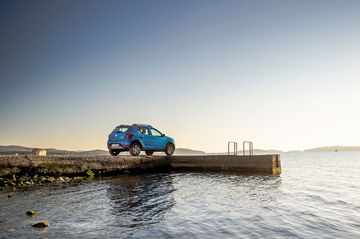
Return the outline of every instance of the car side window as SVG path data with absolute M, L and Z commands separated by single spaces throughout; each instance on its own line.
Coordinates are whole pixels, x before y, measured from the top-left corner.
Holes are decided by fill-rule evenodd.
M 140 134 L 149 135 L 149 131 L 148 128 L 144 127 L 138 127 L 137 129 Z
M 150 129 L 152 135 L 155 136 L 161 136 L 162 135 L 161 132 L 160 132 L 157 130 L 153 128 Z

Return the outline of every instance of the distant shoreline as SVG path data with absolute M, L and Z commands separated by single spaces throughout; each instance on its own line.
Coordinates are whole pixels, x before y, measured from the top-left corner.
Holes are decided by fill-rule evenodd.
M 285 151 L 274 149 L 254 149 L 254 153 L 283 153 L 290 152 L 288 153 L 303 152 L 353 152 L 360 151 L 360 146 L 327 146 L 323 147 L 310 148 L 303 150 L 293 150 Z M 75 151 L 65 150 L 50 148 L 43 148 L 47 151 L 47 155 L 75 155 L 73 156 L 80 155 L 108 155 L 108 151 L 106 150 L 99 149 L 83 151 Z M 15 145 L 1 146 L 0 144 L 0 155 L 15 155 L 13 154 L 24 155 L 31 154 L 33 147 L 28 147 Z M 184 148 L 176 148 L 175 154 L 226 154 L 229 152 L 215 152 L 211 153 L 203 151 Z M 236 153 L 241 154 L 244 152 L 241 150 Z M 247 149 L 245 152 L 246 153 L 250 152 Z
M 109 155 L 109 152 L 106 150 L 99 149 L 83 151 L 75 151 L 65 150 L 50 148 L 42 148 L 47 151 L 47 155 L 75 155 L 73 156 L 80 155 Z M 35 148 L 22 146 L 15 145 L 1 146 L 0 144 L 0 154 L 7 155 L 15 155 L 13 154 L 23 155 L 32 154 L 32 150 Z M 205 152 L 203 151 L 184 148 L 176 148 L 175 153 L 176 154 L 205 154 Z

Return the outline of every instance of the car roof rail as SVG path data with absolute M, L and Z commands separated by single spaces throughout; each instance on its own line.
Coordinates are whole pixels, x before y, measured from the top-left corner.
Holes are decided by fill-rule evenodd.
M 145 124 L 134 124 L 131 126 L 142 126 L 153 127 L 151 125 Z

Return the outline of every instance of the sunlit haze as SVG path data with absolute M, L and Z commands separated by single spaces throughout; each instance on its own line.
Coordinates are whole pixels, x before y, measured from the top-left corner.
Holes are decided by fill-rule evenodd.
M 75 150 L 106 149 L 106 141 L 109 133 L 118 124 L 147 123 L 176 140 L 176 146 L 212 152 L 223 152 L 227 150 L 227 141 L 252 140 L 255 148 L 291 150 L 331 145 L 360 145 L 360 46 L 360 1 L 218 1 L 0 1 L 0 145 L 17 145 Z

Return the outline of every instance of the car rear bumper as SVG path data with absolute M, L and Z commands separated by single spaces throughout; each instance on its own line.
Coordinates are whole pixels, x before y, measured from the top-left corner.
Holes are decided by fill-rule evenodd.
M 112 149 L 127 150 L 129 149 L 129 143 L 125 142 L 113 141 L 108 141 L 107 143 L 108 149 Z
M 107 147 L 110 149 L 124 149 L 124 147 L 120 144 L 111 144 Z

